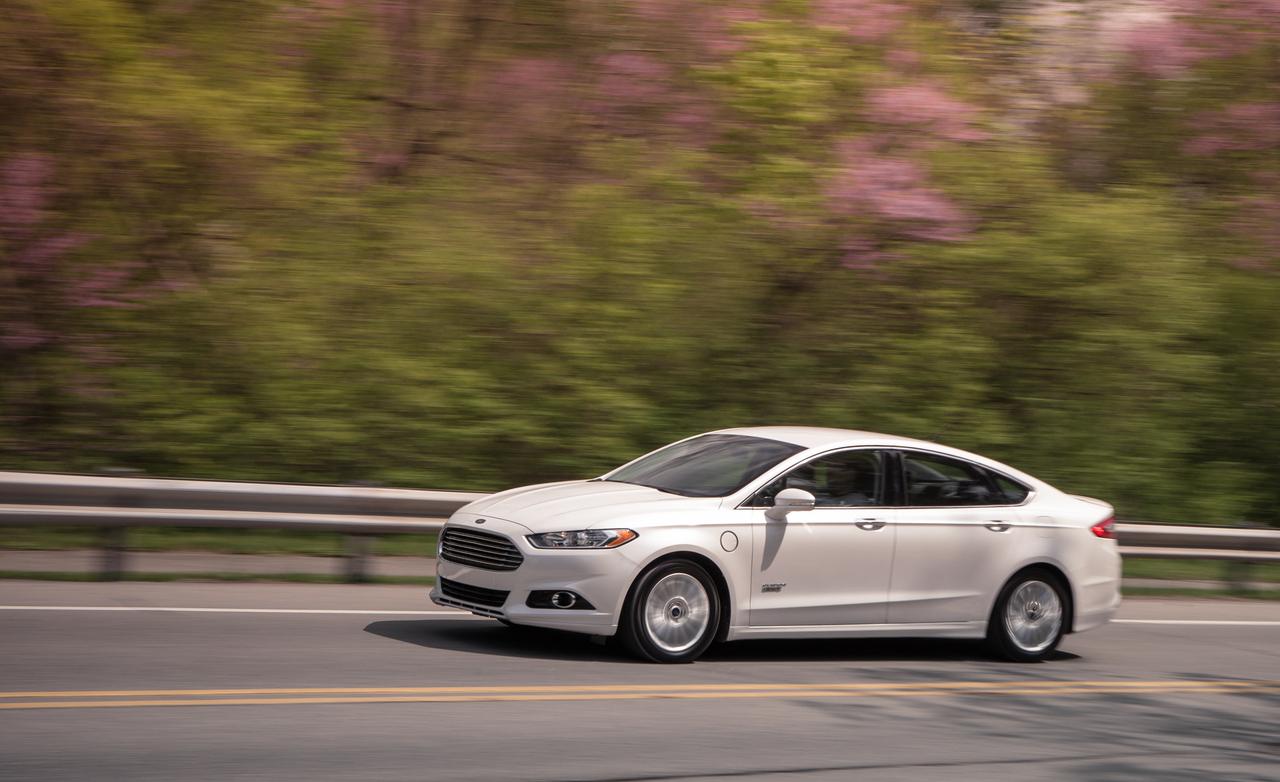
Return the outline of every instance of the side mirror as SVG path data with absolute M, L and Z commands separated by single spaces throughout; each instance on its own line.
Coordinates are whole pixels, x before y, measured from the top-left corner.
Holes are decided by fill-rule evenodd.
M 782 519 L 790 512 L 808 511 L 813 510 L 816 504 L 816 497 L 811 493 L 799 488 L 787 488 L 775 494 L 773 507 L 765 513 L 769 518 Z

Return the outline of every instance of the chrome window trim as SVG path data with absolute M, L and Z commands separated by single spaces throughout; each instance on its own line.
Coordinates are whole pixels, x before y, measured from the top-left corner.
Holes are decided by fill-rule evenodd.
M 810 461 L 840 452 L 856 450 L 876 450 L 884 452 L 896 452 L 901 455 L 907 452 L 915 452 L 952 460 L 976 467 L 1001 477 L 1027 489 L 1027 496 L 1020 503 L 1010 503 L 978 505 L 900 505 L 884 504 L 880 505 L 839 507 L 835 506 L 817 507 L 811 510 L 847 510 L 859 508 L 898 509 L 1020 508 L 1030 504 L 1038 495 L 1038 490 L 1019 479 L 1013 478 L 1000 470 L 957 456 L 924 448 L 880 444 L 836 447 L 815 455 L 810 459 L 799 462 L 765 478 L 758 488 L 747 493 L 746 497 L 735 506 L 733 510 L 765 510 L 772 506 L 760 506 L 747 504 L 762 489 L 784 474 L 806 464 Z

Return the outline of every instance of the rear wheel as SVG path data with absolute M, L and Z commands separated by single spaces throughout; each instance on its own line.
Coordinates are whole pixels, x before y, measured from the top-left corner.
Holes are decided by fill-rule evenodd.
M 994 652 L 1005 658 L 1019 662 L 1033 662 L 1045 659 L 1056 649 L 1064 633 L 1068 599 L 1060 579 L 1050 571 L 1040 568 L 1033 568 L 1021 572 L 1006 584 L 997 600 L 989 622 L 987 639 Z
M 664 561 L 642 574 L 635 584 L 626 604 L 620 630 L 621 640 L 633 654 L 651 661 L 669 663 L 691 662 L 703 654 L 713 641 L 720 619 L 721 605 L 714 581 L 704 567 L 686 558 Z

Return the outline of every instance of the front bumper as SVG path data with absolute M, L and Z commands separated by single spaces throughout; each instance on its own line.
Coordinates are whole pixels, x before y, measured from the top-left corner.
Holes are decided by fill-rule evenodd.
M 437 560 L 437 584 L 429 595 L 436 605 L 467 610 L 478 615 L 506 620 L 512 623 L 597 635 L 614 635 L 617 630 L 618 618 L 635 566 L 625 552 L 626 546 L 602 550 L 550 550 L 533 548 L 524 537 L 531 531 L 516 523 L 485 516 L 484 531 L 506 536 L 522 553 L 525 561 L 514 571 L 496 571 L 452 562 L 442 558 Z M 595 606 L 595 610 L 532 608 L 525 604 L 531 592 L 536 590 L 569 590 L 577 593 Z M 501 606 L 489 606 L 442 594 L 439 579 L 446 579 L 466 586 L 509 592 Z M 463 514 L 451 520 L 449 526 L 470 526 L 476 519 Z

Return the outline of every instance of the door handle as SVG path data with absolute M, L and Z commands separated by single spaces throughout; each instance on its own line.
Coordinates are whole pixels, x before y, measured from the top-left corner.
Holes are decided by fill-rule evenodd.
M 1004 532 L 1010 529 L 1010 524 L 998 521 L 993 521 L 983 525 L 989 530 L 995 532 Z
M 856 526 L 860 529 L 867 531 L 871 531 L 878 530 L 885 526 L 886 522 L 875 519 L 865 519 L 856 523 Z

